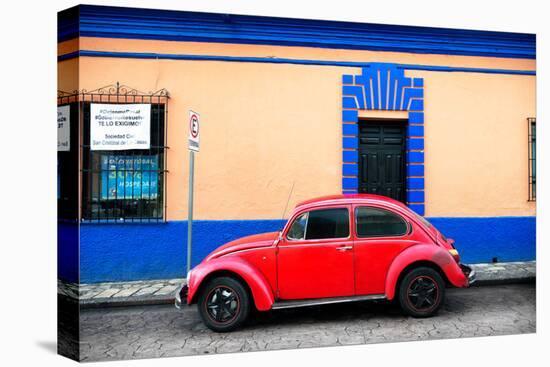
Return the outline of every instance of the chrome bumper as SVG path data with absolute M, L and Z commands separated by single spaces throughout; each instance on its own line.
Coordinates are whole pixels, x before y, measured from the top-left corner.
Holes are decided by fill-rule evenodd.
M 182 284 L 177 290 L 175 296 L 175 307 L 178 309 L 182 309 L 183 305 L 187 305 L 188 285 L 186 284 Z
M 475 283 L 476 279 L 476 272 L 469 266 L 462 264 L 460 264 L 461 269 L 464 274 L 467 278 L 468 282 L 468 285 L 466 286 L 470 286 Z

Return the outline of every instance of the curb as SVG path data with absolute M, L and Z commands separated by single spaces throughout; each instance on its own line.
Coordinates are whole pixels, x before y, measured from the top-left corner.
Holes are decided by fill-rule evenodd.
M 103 308 L 118 307 L 141 306 L 164 305 L 171 304 L 173 305 L 175 301 L 175 297 L 171 296 L 167 297 L 163 296 L 161 297 L 132 297 L 117 299 L 107 298 L 103 299 L 99 299 L 91 301 L 88 300 L 80 302 L 80 309 L 88 309 Z
M 498 279 L 481 279 L 476 281 L 471 287 L 489 286 L 496 285 L 519 284 L 536 284 L 536 277 L 516 277 L 518 278 Z
M 117 299 L 109 298 L 105 298 L 89 300 L 80 300 L 80 309 L 112 308 L 121 307 L 144 306 L 163 305 L 174 304 L 175 298 L 171 296 L 159 296 L 153 297 L 149 296 L 141 297 L 126 297 Z M 519 278 L 497 279 L 485 279 L 477 280 L 471 287 L 480 287 L 496 285 L 519 284 L 536 284 L 536 277 L 517 277 Z M 68 296 L 64 297 L 73 298 Z

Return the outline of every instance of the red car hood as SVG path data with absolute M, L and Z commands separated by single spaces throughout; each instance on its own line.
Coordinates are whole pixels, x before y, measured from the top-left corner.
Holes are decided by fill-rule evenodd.
M 269 232 L 243 237 L 227 243 L 219 247 L 207 256 L 204 261 L 208 261 L 208 260 L 228 254 L 233 252 L 271 246 L 278 237 L 280 232 Z

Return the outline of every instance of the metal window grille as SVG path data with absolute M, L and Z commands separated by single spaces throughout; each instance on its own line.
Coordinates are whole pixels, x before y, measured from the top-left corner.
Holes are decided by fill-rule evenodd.
M 73 221 L 78 218 L 78 177 L 77 173 L 79 169 L 78 156 L 78 138 L 77 134 L 72 134 L 69 138 L 69 151 L 57 151 L 57 192 L 58 214 L 58 219 Z M 69 97 L 73 94 L 64 92 L 58 91 L 58 106 L 69 106 L 70 119 L 68 121 L 70 132 L 78 132 L 78 104 Z
M 165 220 L 166 206 L 166 145 L 169 93 L 164 89 L 154 92 L 144 93 L 132 88 L 117 84 L 111 85 L 91 91 L 84 90 L 74 93 L 72 98 L 65 96 L 64 99 L 79 106 L 80 125 L 82 133 L 81 147 L 80 192 L 80 220 L 86 222 L 159 222 Z M 92 103 L 113 104 L 151 104 L 151 112 L 150 145 L 149 149 L 118 150 L 103 150 L 99 151 L 90 149 L 90 107 Z
M 529 192 L 528 201 L 536 201 L 536 118 L 528 118 L 528 159 L 529 181 Z

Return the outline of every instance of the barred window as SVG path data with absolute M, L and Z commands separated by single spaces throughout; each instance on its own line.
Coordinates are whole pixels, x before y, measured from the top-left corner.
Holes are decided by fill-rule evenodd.
M 78 173 L 79 166 L 78 159 L 78 113 L 78 103 L 73 103 L 67 98 L 60 95 L 58 99 L 58 140 L 57 163 L 57 188 L 58 218 L 64 220 L 76 220 L 78 217 Z M 59 108 L 63 109 L 65 115 L 59 117 Z M 60 137 L 60 128 L 66 131 L 64 136 Z M 60 127 L 60 122 L 65 127 Z M 59 122 L 60 118 L 64 121 Z
M 83 106 L 83 141 L 82 219 L 87 220 L 145 221 L 158 221 L 164 218 L 164 199 L 165 135 L 165 104 L 151 104 L 150 144 L 148 149 L 114 150 L 92 150 L 90 143 L 90 131 L 91 103 L 85 102 Z
M 529 190 L 528 201 L 536 201 L 536 118 L 528 118 L 528 156 L 529 186 Z
M 135 222 L 164 221 L 166 209 L 166 146 L 168 106 L 169 95 L 166 89 L 145 93 L 123 85 L 118 83 L 89 91 L 84 90 L 71 92 L 58 91 L 58 200 L 60 217 L 76 218 L 85 222 Z

